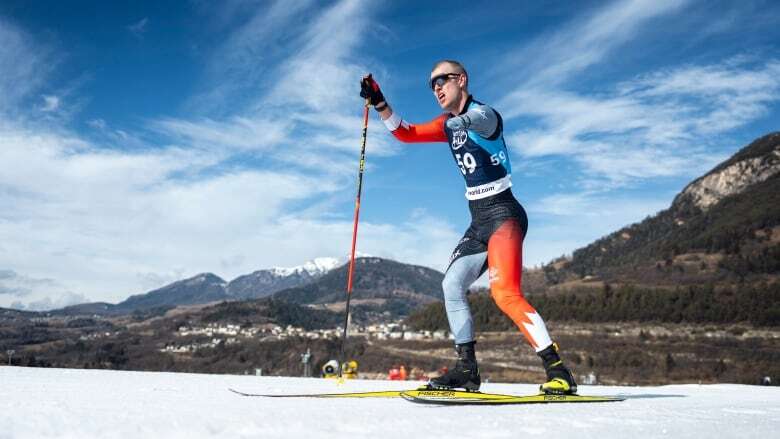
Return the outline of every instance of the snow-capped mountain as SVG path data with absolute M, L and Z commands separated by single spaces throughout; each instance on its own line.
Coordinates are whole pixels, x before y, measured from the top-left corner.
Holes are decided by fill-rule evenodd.
M 314 281 L 340 265 L 339 259 L 328 257 L 320 257 L 295 267 L 285 268 L 281 267 L 259 270 L 228 282 L 211 273 L 202 273 L 187 279 L 180 280 L 149 292 L 132 296 L 119 304 L 97 303 L 79 304 L 51 312 L 70 315 L 98 314 L 103 315 L 127 314 L 137 311 L 145 311 L 169 308 L 181 305 L 203 304 L 218 301 L 263 298 L 285 289 L 299 287 Z
M 267 270 L 279 276 L 289 276 L 295 274 L 307 273 L 311 276 L 319 276 L 333 269 L 342 264 L 340 260 L 336 258 L 326 257 L 321 257 L 307 262 L 302 265 L 288 268 L 280 267 L 275 267 Z
M 307 262 L 302 265 L 288 268 L 278 267 L 256 271 L 250 274 L 241 276 L 228 283 L 226 290 L 227 295 L 236 299 L 246 299 L 266 297 L 284 289 L 298 287 L 314 281 L 341 264 L 337 258 L 321 257 Z

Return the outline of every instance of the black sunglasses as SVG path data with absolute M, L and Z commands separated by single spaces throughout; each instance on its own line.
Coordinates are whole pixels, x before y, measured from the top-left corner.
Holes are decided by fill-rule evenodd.
M 429 84 L 431 89 L 434 90 L 436 86 L 443 87 L 447 80 L 458 77 L 462 74 L 456 73 L 445 73 L 436 76 L 430 79 L 430 83 Z

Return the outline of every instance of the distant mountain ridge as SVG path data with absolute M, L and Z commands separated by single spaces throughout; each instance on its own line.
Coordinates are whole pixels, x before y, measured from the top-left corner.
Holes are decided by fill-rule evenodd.
M 229 282 L 211 273 L 202 273 L 190 278 L 178 281 L 146 293 L 132 296 L 116 305 L 102 302 L 81 304 L 54 311 L 52 313 L 70 315 L 117 315 L 137 313 L 161 312 L 177 306 L 205 304 L 218 301 L 236 301 L 260 299 L 270 297 L 298 305 L 321 305 L 344 301 L 348 264 L 341 264 L 336 258 L 319 258 L 296 267 L 259 270 L 247 275 L 240 276 Z M 441 298 L 441 282 L 444 274 L 429 268 L 405 264 L 376 257 L 364 257 L 356 260 L 353 297 L 365 300 L 373 300 L 374 308 L 389 309 L 395 314 L 404 314 L 411 308 Z
M 300 286 L 314 281 L 339 265 L 339 261 L 334 258 L 317 258 L 299 266 L 287 268 L 276 267 L 257 271 L 247 275 L 240 276 L 229 282 L 212 273 L 201 273 L 190 278 L 177 281 L 149 292 L 132 296 L 117 304 L 98 302 L 75 305 L 51 312 L 57 314 L 82 315 L 117 315 L 171 308 L 178 306 L 202 304 L 224 300 L 241 300 L 263 298 L 285 289 Z

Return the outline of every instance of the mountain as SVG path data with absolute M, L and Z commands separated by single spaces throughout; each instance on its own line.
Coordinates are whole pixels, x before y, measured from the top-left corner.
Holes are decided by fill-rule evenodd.
M 49 312 L 54 315 L 76 316 L 97 315 L 116 315 L 121 313 L 117 308 L 118 305 L 104 302 L 90 302 L 92 303 L 77 304 Z
M 156 308 L 200 304 L 226 299 L 226 281 L 212 273 L 202 273 L 191 278 L 182 280 L 144 294 L 135 295 L 118 304 L 115 309 L 121 313 L 127 313 L 137 311 L 144 311 Z
M 352 297 L 356 304 L 372 304 L 375 311 L 388 312 L 394 315 L 404 315 L 418 306 L 442 299 L 441 283 L 443 279 L 443 273 L 425 267 L 406 264 L 376 257 L 365 257 L 356 259 Z M 273 298 L 299 304 L 320 305 L 345 302 L 348 268 L 348 263 L 325 274 L 318 280 L 307 285 L 288 289 L 276 293 Z
M 27 311 L 0 307 L 0 322 L 9 321 L 17 319 L 28 319 L 36 317 L 42 314 L 42 313 L 34 311 Z
M 334 258 L 317 258 L 300 266 L 289 268 L 274 268 L 256 271 L 250 274 L 241 276 L 228 283 L 226 292 L 231 298 L 240 299 L 250 299 L 267 297 L 279 291 L 300 286 L 312 282 L 339 265 L 339 260 Z
M 777 280 L 780 272 L 780 133 L 776 132 L 759 138 L 707 173 L 691 182 L 678 194 L 669 208 L 641 222 L 630 225 L 573 252 L 572 256 L 554 261 L 543 267 L 546 278 L 552 285 L 584 280 L 651 285 L 693 285 L 703 283 L 759 282 Z
M 143 294 L 135 295 L 116 305 L 101 302 L 76 305 L 51 312 L 56 315 L 118 315 L 138 313 L 151 314 L 160 313 L 177 306 L 204 304 L 219 301 L 235 301 L 274 297 L 289 303 L 307 305 L 320 305 L 344 302 L 348 263 L 337 268 L 339 261 L 333 258 L 318 258 L 300 266 L 288 268 L 274 268 L 256 271 L 228 282 L 211 273 L 203 273 Z M 380 258 L 357 258 L 353 298 L 372 301 L 369 308 L 379 312 L 389 311 L 392 315 L 405 314 L 417 305 L 441 299 L 442 274 L 429 268 L 404 264 Z
M 80 315 L 103 315 L 107 316 L 137 313 L 161 312 L 177 306 L 202 304 L 226 300 L 242 300 L 267 297 L 281 290 L 303 285 L 319 278 L 337 266 L 339 262 L 336 258 L 317 258 L 300 266 L 287 268 L 274 268 L 256 271 L 251 274 L 240 276 L 228 283 L 221 278 L 211 273 L 202 273 L 190 278 L 178 281 L 146 293 L 135 295 L 117 304 L 101 302 L 78 304 L 50 312 L 55 315 L 75 316 Z

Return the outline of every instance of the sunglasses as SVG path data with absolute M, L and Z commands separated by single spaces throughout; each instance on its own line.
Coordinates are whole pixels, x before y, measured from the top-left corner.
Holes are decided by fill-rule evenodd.
M 429 85 L 432 90 L 435 90 L 436 86 L 443 87 L 447 81 L 447 80 L 458 77 L 462 74 L 456 73 L 444 73 L 431 78 Z

